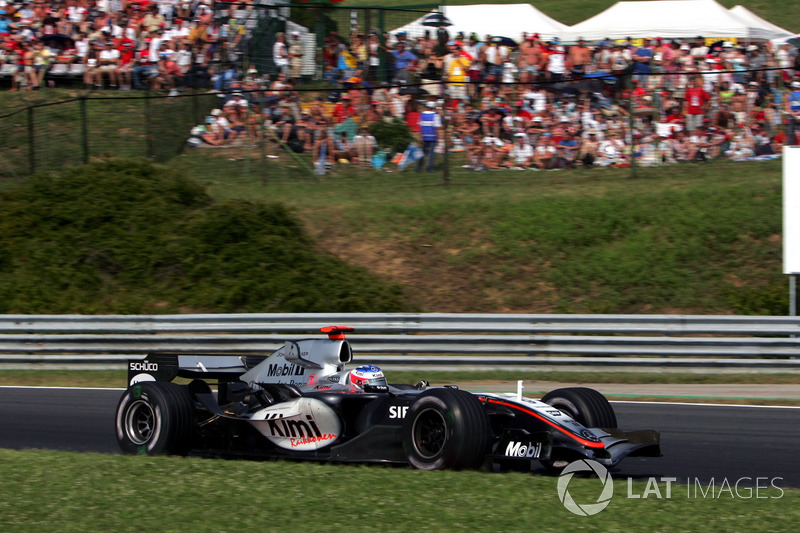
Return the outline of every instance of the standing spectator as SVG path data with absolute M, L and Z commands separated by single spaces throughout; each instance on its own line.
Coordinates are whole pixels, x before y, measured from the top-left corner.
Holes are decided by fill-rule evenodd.
M 548 79 L 552 82 L 559 82 L 563 81 L 566 70 L 566 57 L 564 48 L 559 43 L 559 39 L 554 37 L 549 41 L 549 45 L 544 55 Z
M 467 92 L 466 87 L 467 75 L 471 62 L 466 53 L 461 49 L 462 41 L 450 42 L 450 53 L 445 57 L 444 62 L 448 83 L 448 91 L 451 98 L 462 100 L 467 99 Z
M 542 50 L 539 38 L 539 34 L 535 33 L 524 41 L 519 47 L 518 66 L 520 73 L 520 82 L 527 83 L 538 80 L 539 68 L 542 61 Z
M 36 41 L 34 47 L 34 66 L 36 81 L 35 89 L 37 89 L 43 85 L 45 75 L 49 67 L 53 60 L 53 54 L 51 50 L 45 46 L 42 41 Z
M 582 77 L 586 72 L 587 67 L 591 61 L 592 55 L 591 51 L 585 44 L 582 38 L 579 38 L 577 44 L 570 47 L 569 50 L 569 62 L 571 65 L 573 77 Z
M 426 168 L 427 172 L 434 172 L 434 166 L 435 149 L 437 144 L 439 131 L 442 125 L 441 118 L 435 109 L 436 105 L 435 102 L 430 101 L 426 103 L 427 109 L 421 113 L 419 123 L 422 142 L 423 155 L 417 162 L 417 172 L 421 171 L 424 162 L 427 157 L 428 163 Z
M 290 59 L 288 49 L 285 43 L 285 35 L 282 31 L 276 34 L 276 41 L 273 47 L 273 60 L 277 73 L 287 74 L 289 69 Z
M 798 146 L 797 135 L 800 131 L 800 82 L 796 81 L 791 83 L 791 90 L 785 100 L 785 111 L 788 116 L 787 138 L 785 144 L 792 146 Z
M 691 133 L 701 127 L 703 120 L 705 107 L 710 98 L 710 96 L 702 86 L 699 78 L 696 76 L 691 79 L 691 85 L 686 91 L 684 102 L 684 112 L 686 131 Z
M 653 53 L 650 47 L 650 39 L 646 38 L 643 41 L 643 45 L 637 48 L 632 54 L 634 79 L 638 80 L 641 86 L 646 86 L 651 70 L 651 62 L 653 58 Z
M 291 43 L 288 49 L 289 63 L 289 80 L 291 84 L 296 86 L 300 79 L 303 53 L 303 46 L 300 37 L 300 32 L 295 31 L 291 33 L 292 37 Z
M 411 81 L 411 75 L 417 60 L 417 56 L 405 48 L 405 43 L 402 41 L 398 41 L 394 50 L 388 50 L 391 55 L 394 59 L 394 66 L 395 68 L 393 80 L 399 82 L 407 83 Z

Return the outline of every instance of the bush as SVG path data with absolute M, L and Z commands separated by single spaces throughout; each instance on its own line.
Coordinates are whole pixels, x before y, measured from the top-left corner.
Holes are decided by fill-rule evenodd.
M 394 117 L 391 121 L 382 121 L 373 123 L 369 125 L 370 132 L 376 139 L 380 147 L 390 147 L 393 153 L 400 152 L 404 152 L 410 143 L 415 141 L 411 131 L 404 121 Z
M 41 175 L 0 198 L 0 306 L 0 313 L 62 313 L 243 312 L 397 312 L 410 310 L 401 289 L 316 248 L 297 218 L 284 205 L 243 202 L 215 203 L 197 183 L 172 170 L 141 161 L 116 161 L 89 165 L 54 175 Z

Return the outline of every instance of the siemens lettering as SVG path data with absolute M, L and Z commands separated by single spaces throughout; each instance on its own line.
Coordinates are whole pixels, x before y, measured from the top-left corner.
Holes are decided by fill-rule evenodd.
M 296 365 L 292 364 L 270 364 L 267 375 L 271 377 L 294 376 L 298 376 L 303 375 L 305 369 L 301 366 Z

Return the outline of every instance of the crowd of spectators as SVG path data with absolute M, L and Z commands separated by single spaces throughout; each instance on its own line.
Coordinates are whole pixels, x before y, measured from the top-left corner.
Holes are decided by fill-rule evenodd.
M 443 125 L 436 150 L 464 151 L 469 168 L 551 168 L 630 165 L 635 158 L 643 165 L 727 157 L 737 160 L 778 154 L 782 144 L 796 144 L 800 117 L 800 59 L 796 47 L 766 43 L 711 42 L 702 38 L 679 41 L 656 38 L 635 42 L 620 41 L 566 45 L 531 32 L 518 43 L 500 37 L 457 34 L 452 36 L 442 29 L 426 29 L 419 38 L 357 29 L 345 36 L 331 32 L 314 59 L 320 76 L 338 87 L 323 98 L 293 91 L 302 83 L 301 67 L 304 50 L 299 33 L 277 34 L 272 51 L 273 73 L 239 70 L 238 49 L 246 32 L 240 18 L 230 16 L 235 9 L 253 9 L 252 3 L 223 3 L 210 0 L 0 0 L 0 62 L 13 90 L 37 90 L 54 81 L 47 73 L 77 72 L 86 86 L 99 89 L 160 89 L 175 95 L 179 88 L 212 89 L 225 97 L 205 126 L 204 141 L 221 145 L 267 135 L 291 151 L 325 152 L 327 160 L 369 163 L 380 147 L 363 131 L 375 122 L 397 119 L 405 122 L 422 145 L 419 122 L 422 110 L 435 110 Z
M 380 121 L 403 120 L 422 144 L 420 113 L 434 108 L 444 123 L 436 150 L 465 151 L 467 167 L 479 170 L 501 168 L 548 169 L 597 166 L 647 165 L 708 160 L 721 157 L 738 160 L 779 155 L 782 144 L 796 144 L 800 114 L 800 63 L 797 49 L 787 44 L 775 48 L 769 43 L 738 44 L 730 41 L 709 42 L 701 37 L 687 41 L 644 39 L 641 43 L 617 42 L 564 45 L 553 39 L 543 42 L 533 33 L 518 44 L 497 38 L 459 35 L 442 40 L 435 30 L 413 40 L 402 34 L 381 38 L 375 33 L 360 34 L 357 29 L 346 39 L 334 34 L 326 38 L 322 58 L 323 73 L 339 88 L 311 102 L 303 102 L 306 93 L 292 92 L 299 80 L 291 71 L 291 46 L 276 44 L 275 53 L 287 58 L 265 101 L 253 101 L 252 110 L 265 119 L 286 146 L 318 155 L 322 145 L 331 163 L 344 160 L 370 164 L 363 149 L 360 159 L 352 145 L 362 128 Z M 325 142 L 316 142 L 320 131 L 325 131 Z M 370 140 L 370 154 L 378 149 Z M 233 86 L 245 87 L 247 78 Z
M 59 76 L 77 78 L 88 87 L 100 89 L 162 89 L 174 92 L 181 87 L 206 88 L 220 67 L 231 60 L 245 29 L 236 20 L 225 15 L 238 4 L 223 4 L 227 9 L 214 11 L 213 0 L 0 0 L 0 62 L 3 67 L 3 74 L 11 79 L 11 90 L 37 90 L 55 83 Z
M 364 81 L 346 86 L 367 86 L 369 90 L 350 94 L 352 112 L 362 124 L 392 116 L 403 119 L 418 133 L 419 104 L 432 101 L 449 126 L 446 137 L 449 149 L 467 151 L 467 167 L 476 169 L 509 168 L 549 169 L 582 166 L 627 166 L 634 160 L 643 165 L 706 160 L 723 157 L 737 160 L 778 155 L 783 144 L 798 144 L 800 105 L 800 57 L 796 48 L 787 44 L 774 47 L 769 42 L 741 44 L 731 41 L 650 39 L 564 45 L 555 38 L 544 41 L 535 33 L 524 35 L 520 44 L 501 37 L 470 35 L 443 36 L 442 30 L 429 30 L 415 40 L 403 33 L 385 37 L 385 46 L 374 32 L 363 35 L 354 31 L 348 42 L 336 36 L 328 37 L 325 69 L 332 79 Z M 390 57 L 391 90 L 382 89 L 375 66 L 383 64 L 381 52 Z M 341 55 L 350 53 L 357 62 L 341 62 Z M 439 152 L 446 146 L 440 139 Z

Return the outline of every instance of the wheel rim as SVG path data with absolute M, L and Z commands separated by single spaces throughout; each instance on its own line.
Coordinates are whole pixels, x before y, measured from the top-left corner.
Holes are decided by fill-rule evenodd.
M 152 406 L 144 400 L 140 399 L 131 403 L 127 410 L 125 421 L 126 432 L 129 438 L 134 444 L 139 445 L 147 443 L 151 438 L 155 430 L 156 417 Z
M 426 409 L 417 416 L 413 423 L 412 430 L 412 434 L 415 447 L 420 456 L 426 459 L 430 459 L 436 457 L 443 449 L 447 440 L 446 422 L 442 413 L 435 409 Z

